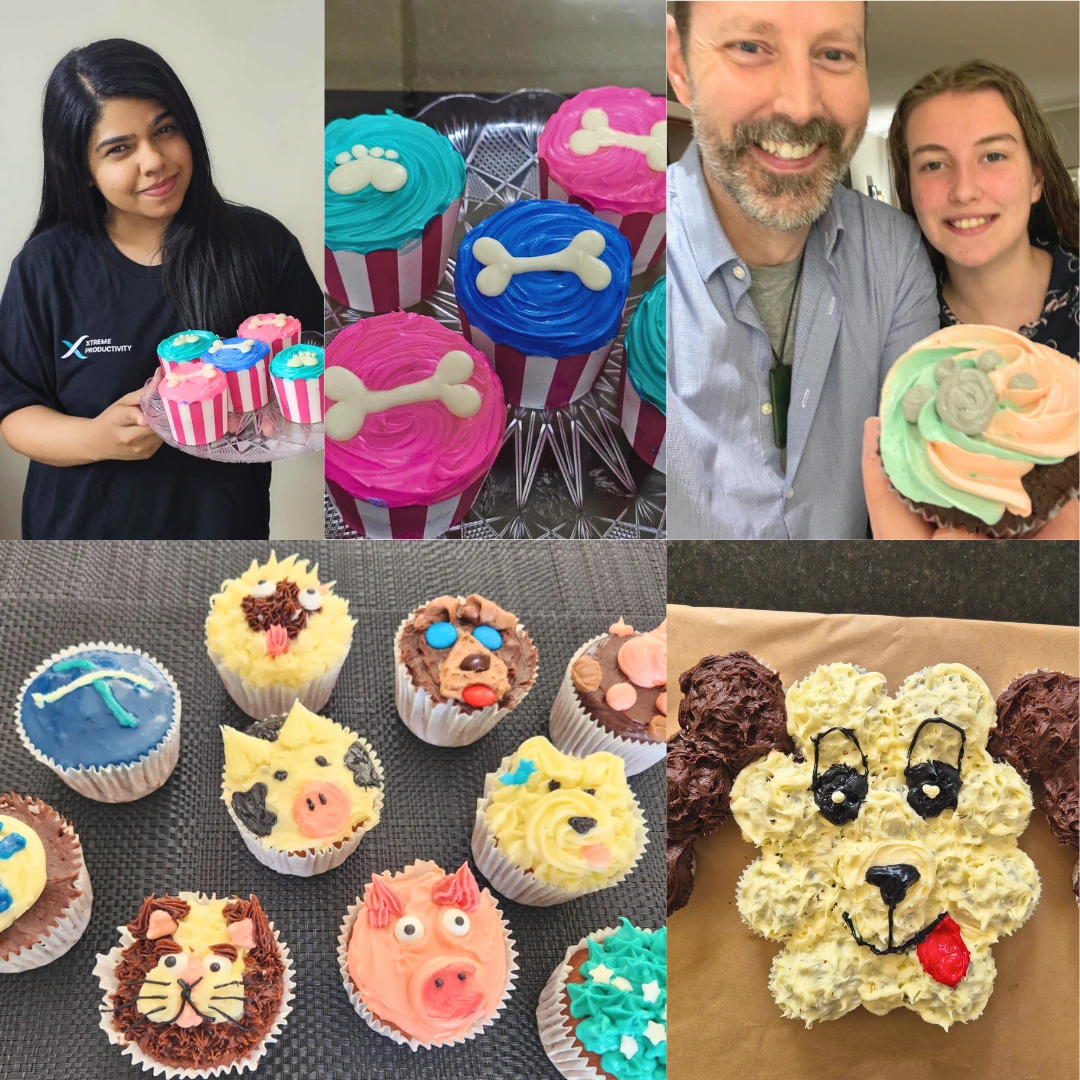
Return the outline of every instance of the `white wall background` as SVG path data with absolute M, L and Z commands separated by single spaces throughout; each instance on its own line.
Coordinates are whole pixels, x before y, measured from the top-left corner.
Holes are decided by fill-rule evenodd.
M 5 61 L 0 66 L 0 99 L 4 104 L 4 153 L 0 158 L 0 272 L 6 280 L 8 268 L 33 225 L 39 203 L 42 163 L 40 124 L 42 93 L 51 68 L 69 49 L 106 37 L 127 37 L 156 49 L 172 67 L 190 94 L 205 131 L 217 187 L 226 198 L 262 209 L 281 220 L 300 240 L 315 274 L 322 282 L 322 170 L 324 21 L 322 0 L 187 0 L 176 6 L 145 0 L 52 0 L 24 3 L 4 0 L 2 22 Z M 323 455 L 311 454 L 274 465 L 271 492 L 271 538 L 321 538 L 323 534 Z M 0 441 L 0 538 L 19 538 L 21 497 L 27 462 Z

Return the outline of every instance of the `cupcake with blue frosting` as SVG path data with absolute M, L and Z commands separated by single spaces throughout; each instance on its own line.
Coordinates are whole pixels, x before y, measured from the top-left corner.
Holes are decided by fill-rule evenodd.
M 661 277 L 640 300 L 628 322 L 624 343 L 625 360 L 621 376 L 619 395 L 619 422 L 634 452 L 651 466 L 664 473 L 666 468 L 666 277 Z
M 586 393 L 597 379 L 620 328 L 631 275 L 632 260 L 630 244 L 615 227 L 575 205 L 549 200 L 523 200 L 511 204 L 475 226 L 459 245 L 455 275 L 455 290 L 464 336 L 489 357 L 503 385 L 507 401 L 527 408 L 563 407 Z
M 204 362 L 212 365 L 226 377 L 229 389 L 229 411 L 236 413 L 251 412 L 267 404 L 271 397 L 269 369 L 271 350 L 269 345 L 256 339 L 236 337 L 224 339 L 215 337 L 201 358 Z
M 199 360 L 217 337 L 213 333 L 203 330 L 183 330 L 162 340 L 157 347 L 157 353 L 163 373 L 167 374 L 174 364 Z
M 322 347 L 300 344 L 295 344 L 284 349 L 273 357 L 269 370 L 274 393 L 283 415 L 289 421 L 307 424 L 322 423 L 323 414 L 324 354 Z
M 130 646 L 99 642 L 64 648 L 39 665 L 23 683 L 16 706 L 16 724 L 20 738 L 29 751 L 79 793 L 102 802 L 127 802 L 141 798 L 163 785 L 174 770 L 179 755 L 181 695 L 169 672 L 157 660 Z
M 336 301 L 363 312 L 381 313 L 413 306 L 433 292 L 445 274 L 467 173 L 464 160 L 447 137 L 423 123 L 388 112 L 383 115 L 366 114 L 332 121 L 325 129 L 325 277 L 327 293 Z

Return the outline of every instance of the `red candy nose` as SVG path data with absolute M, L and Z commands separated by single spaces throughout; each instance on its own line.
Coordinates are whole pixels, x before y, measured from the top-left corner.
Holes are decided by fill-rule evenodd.
M 962 938 L 959 926 L 950 916 L 945 915 L 930 934 L 917 946 L 917 955 L 925 971 L 935 980 L 954 988 L 965 974 L 969 964 L 970 953 Z
M 328 836 L 342 830 L 349 818 L 351 809 L 348 797 L 342 789 L 333 783 L 310 783 L 303 788 L 293 804 L 293 813 L 297 826 L 304 835 L 317 838 Z
M 427 978 L 421 992 L 421 998 L 425 1009 L 431 1017 L 444 1020 L 464 1020 L 476 1014 L 483 1004 L 484 994 L 477 982 L 474 970 L 467 964 L 447 965 Z
M 496 700 L 495 694 L 491 688 L 482 684 L 474 684 L 465 688 L 462 694 L 463 700 L 470 706 L 481 708 L 494 704 Z

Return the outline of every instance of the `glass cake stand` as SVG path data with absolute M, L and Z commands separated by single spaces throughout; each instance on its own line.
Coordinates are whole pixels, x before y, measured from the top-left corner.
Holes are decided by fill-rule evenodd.
M 635 455 L 617 421 L 619 376 L 623 358 L 623 335 L 621 331 L 592 390 L 564 409 L 509 408 L 503 447 L 467 518 L 445 535 L 460 538 L 663 538 L 666 534 L 666 478 Z M 421 119 L 447 135 L 467 162 L 466 184 L 453 249 L 472 226 L 519 198 L 539 198 L 538 136 L 564 97 L 544 90 L 522 90 L 500 97 L 453 93 L 418 104 L 425 96 L 335 92 L 326 120 L 394 107 L 398 112 Z M 453 290 L 456 260 L 451 256 L 447 273 L 435 293 L 411 309 L 435 318 L 457 333 L 461 331 Z M 326 344 L 344 327 L 367 315 L 326 298 Z M 641 297 L 666 270 L 663 258 L 657 267 L 632 279 L 622 330 Z M 329 538 L 355 537 L 325 495 L 325 535 Z

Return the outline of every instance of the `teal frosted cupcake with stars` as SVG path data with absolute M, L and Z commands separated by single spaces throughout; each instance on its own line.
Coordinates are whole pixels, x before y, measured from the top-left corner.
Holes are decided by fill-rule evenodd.
M 29 751 L 79 793 L 102 802 L 126 802 L 139 799 L 163 785 L 176 767 L 180 743 L 181 695 L 172 676 L 157 660 L 130 646 L 99 642 L 64 648 L 39 665 L 23 683 L 16 707 L 16 723 L 20 738 Z
M 594 1077 L 603 1080 L 666 1080 L 666 927 L 655 931 L 637 928 L 623 917 L 619 928 L 598 930 L 569 948 L 542 992 L 537 1010 L 539 1034 L 548 1057 L 565 1078 Z
M 640 300 L 629 320 L 624 340 L 625 357 L 619 394 L 619 422 L 635 453 L 658 471 L 666 473 L 666 277 L 661 277 Z
M 446 136 L 425 124 L 389 112 L 333 120 L 325 129 L 324 161 L 325 265 L 326 291 L 333 300 L 360 311 L 378 313 L 414 306 L 434 291 L 445 274 L 466 178 L 465 160 Z

